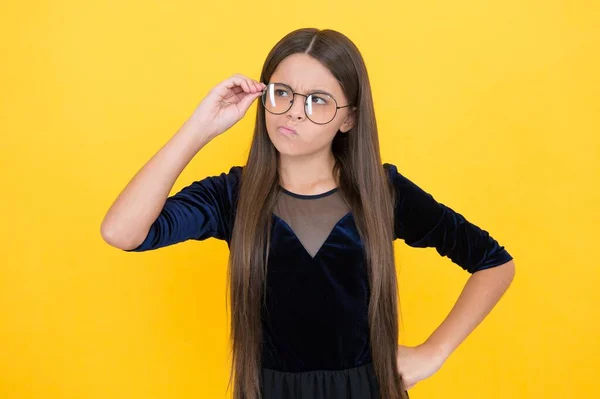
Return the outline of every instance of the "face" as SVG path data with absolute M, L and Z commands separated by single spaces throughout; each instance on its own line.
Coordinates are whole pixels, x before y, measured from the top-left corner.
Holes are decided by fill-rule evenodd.
M 314 153 L 331 147 L 331 143 L 338 131 L 345 133 L 352 128 L 354 121 L 354 107 L 339 108 L 333 121 L 323 125 L 317 124 L 308 119 L 304 110 L 306 97 L 295 95 L 292 107 L 286 113 L 275 115 L 265 110 L 266 126 L 271 142 L 281 154 L 290 155 L 304 155 Z M 330 93 L 337 103 L 337 107 L 347 105 L 348 101 L 343 92 L 339 83 L 329 70 L 318 61 L 310 56 L 302 53 L 297 53 L 287 57 L 280 63 L 267 83 L 283 83 L 291 87 L 294 92 L 307 95 L 316 91 L 324 91 Z M 280 126 L 292 127 L 297 132 L 294 134 L 286 133 L 281 131 Z

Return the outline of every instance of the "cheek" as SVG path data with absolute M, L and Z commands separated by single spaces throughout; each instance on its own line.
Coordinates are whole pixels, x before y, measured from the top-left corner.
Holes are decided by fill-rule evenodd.
M 268 134 L 271 139 L 271 141 L 275 141 L 277 139 L 276 135 L 280 133 L 277 132 L 277 127 L 285 123 L 283 122 L 285 121 L 278 120 L 278 117 L 273 115 L 267 115 L 265 119 L 265 122 Z
M 266 112 L 265 115 L 265 123 L 270 132 L 279 125 L 282 123 L 277 123 L 278 116 L 274 115 L 271 114 Z
M 335 124 L 321 125 L 316 125 L 309 121 L 305 121 L 298 125 L 299 136 L 294 137 L 290 137 L 280 134 L 277 129 L 281 125 L 287 124 L 288 122 L 284 115 L 278 116 L 279 115 L 265 114 L 265 122 L 268 135 L 273 145 L 280 153 L 291 154 L 308 154 L 317 151 L 330 144 L 338 130 Z
M 296 126 L 300 135 L 295 138 L 306 143 L 318 143 L 331 141 L 338 131 L 336 124 L 332 123 L 325 125 L 317 125 L 308 120 L 306 120 Z M 269 135 L 272 139 L 280 134 L 277 130 L 279 126 L 288 124 L 289 122 L 288 118 L 284 115 L 275 115 L 267 113 L 265 115 L 265 123 Z

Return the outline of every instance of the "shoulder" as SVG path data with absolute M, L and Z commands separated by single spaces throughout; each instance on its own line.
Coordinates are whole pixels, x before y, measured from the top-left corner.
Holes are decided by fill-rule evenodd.
M 395 204 L 398 227 L 407 226 L 411 229 L 416 231 L 416 235 L 421 235 L 420 230 L 423 226 L 427 228 L 437 223 L 444 212 L 444 208 L 443 204 L 439 203 L 431 193 L 399 171 L 396 165 L 389 163 L 384 163 L 383 166 L 387 174 L 389 181 L 395 192 Z
M 397 189 L 402 186 L 408 184 L 406 183 L 411 183 L 409 179 L 404 176 L 398 169 L 396 165 L 392 163 L 384 163 L 382 165 L 389 182 L 397 188 Z
M 391 163 L 383 163 L 383 168 L 389 178 L 393 178 L 395 177 L 402 176 L 402 175 L 399 171 L 397 166 L 395 164 Z
M 232 166 L 231 166 L 228 172 L 223 172 L 219 175 L 229 180 L 230 182 L 234 182 L 238 183 L 241 178 L 243 170 L 243 166 L 236 165 Z
M 233 166 L 231 166 L 229 171 L 228 174 L 233 175 L 239 178 L 241 175 L 243 170 L 243 166 L 235 165 Z
M 211 174 L 199 180 L 194 181 L 180 191 L 170 199 L 172 201 L 180 199 L 184 199 L 184 206 L 191 200 L 204 202 L 210 204 L 217 204 L 221 207 L 235 203 L 238 195 L 239 184 L 242 176 L 243 167 L 235 165 L 230 167 L 228 171 L 224 171 L 218 174 Z
M 222 200 L 228 200 L 231 204 L 235 204 L 237 201 L 239 188 L 243 171 L 243 166 L 235 165 L 230 167 L 229 171 L 220 173 L 218 176 L 211 176 L 205 179 L 208 184 L 213 186 L 216 191 L 220 191 L 221 193 Z
M 231 166 L 228 172 L 223 172 L 221 175 L 227 180 L 228 184 L 232 185 L 237 187 L 237 186 L 241 180 L 242 175 L 243 171 L 243 166 L 235 165 Z
M 406 174 L 401 173 L 396 165 L 391 163 L 384 163 L 383 166 L 389 181 L 395 188 L 398 192 L 406 192 L 406 191 L 415 193 L 419 195 L 429 195 L 420 187 L 412 180 L 407 177 Z
M 394 174 L 392 173 L 397 173 L 397 166 L 391 163 L 383 163 L 383 165 L 382 165 L 385 172 L 389 175 Z
M 241 180 L 243 170 L 243 166 L 234 165 L 230 167 L 229 171 L 220 173 L 221 174 L 209 176 L 199 181 L 201 183 L 209 183 L 218 184 L 222 187 L 230 191 L 236 188 Z

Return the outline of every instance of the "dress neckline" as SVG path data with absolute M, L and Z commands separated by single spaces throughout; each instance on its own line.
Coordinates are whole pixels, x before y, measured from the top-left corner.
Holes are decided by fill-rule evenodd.
M 279 185 L 280 188 L 282 192 L 295 198 L 302 199 L 316 199 L 328 196 L 338 191 L 340 187 L 336 187 L 328 191 L 323 193 L 310 195 L 304 194 L 298 194 L 290 191 L 284 188 L 283 186 Z

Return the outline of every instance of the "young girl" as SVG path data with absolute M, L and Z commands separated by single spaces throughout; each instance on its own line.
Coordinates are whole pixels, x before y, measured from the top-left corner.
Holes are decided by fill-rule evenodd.
M 127 251 L 148 251 L 188 240 L 204 240 L 211 237 L 226 241 L 230 249 L 229 274 L 231 309 L 232 371 L 235 398 L 347 399 L 408 398 L 407 389 L 439 369 L 448 354 L 431 345 L 412 348 L 398 346 L 397 286 L 393 242 L 398 237 L 413 247 L 432 247 L 470 273 L 505 264 L 513 258 L 489 234 L 437 200 L 400 173 L 395 165 L 381 162 L 378 135 L 368 74 L 359 50 L 347 37 L 333 30 L 299 29 L 283 37 L 268 54 L 259 81 L 237 74 L 214 86 L 174 137 L 139 171 L 113 204 L 103 221 L 102 234 L 107 243 Z M 199 150 L 242 118 L 255 99 L 259 98 L 253 138 L 246 166 L 232 166 L 228 172 L 198 180 L 167 198 L 179 174 Z

